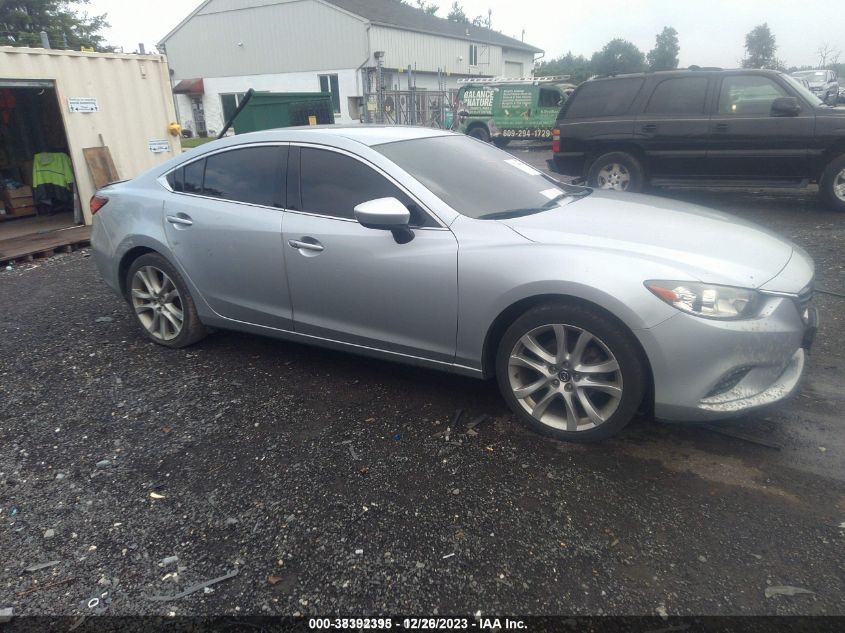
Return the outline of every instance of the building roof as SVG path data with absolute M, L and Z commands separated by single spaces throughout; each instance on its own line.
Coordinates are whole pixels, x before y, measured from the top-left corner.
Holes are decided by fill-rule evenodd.
M 373 23 L 396 27 L 403 29 L 493 44 L 501 47 L 540 53 L 544 51 L 519 40 L 504 35 L 496 31 L 466 23 L 459 23 L 427 14 L 423 11 L 398 0 L 323 0 L 328 3 L 364 18 Z
M 545 52 L 543 50 L 493 30 L 466 23 L 459 23 L 427 14 L 423 11 L 398 0 L 318 0 L 360 17 L 373 23 L 408 30 L 496 45 L 505 48 L 527 51 L 536 54 Z M 187 22 L 212 1 L 204 0 L 200 5 L 159 41 L 159 45 L 164 43 Z M 266 0 L 261 5 L 267 5 Z

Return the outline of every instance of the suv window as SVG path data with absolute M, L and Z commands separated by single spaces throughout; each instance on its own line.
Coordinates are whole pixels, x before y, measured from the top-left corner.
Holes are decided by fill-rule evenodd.
M 203 195 L 231 201 L 278 207 L 284 206 L 282 195 L 282 157 L 286 158 L 288 148 L 277 146 L 261 146 L 256 147 L 236 149 L 212 155 L 207 158 L 203 188 Z
M 723 78 L 719 101 L 718 114 L 770 114 L 772 102 L 778 97 L 789 96 L 784 89 L 767 77 L 750 75 L 739 75 Z
M 394 197 L 407 206 L 411 214 L 411 226 L 437 226 L 410 198 L 383 176 L 357 159 L 332 151 L 309 148 L 301 148 L 300 176 L 302 209 L 307 212 L 347 219 L 354 219 L 354 207 L 369 200 L 386 197 Z
M 652 94 L 646 107 L 645 112 L 649 114 L 703 114 L 705 110 L 705 105 L 708 83 L 707 77 L 679 77 L 665 80 L 659 83 Z
M 611 116 L 623 115 L 630 107 L 644 82 L 644 78 L 634 77 L 607 80 L 589 81 L 581 85 L 564 106 L 566 118 L 577 118 Z

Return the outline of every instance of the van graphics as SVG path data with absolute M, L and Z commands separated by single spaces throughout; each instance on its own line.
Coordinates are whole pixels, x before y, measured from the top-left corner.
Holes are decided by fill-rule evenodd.
M 486 88 L 479 88 L 477 89 L 468 89 L 464 91 L 462 98 L 464 105 L 471 114 L 475 116 L 492 115 L 493 101 L 494 92 Z

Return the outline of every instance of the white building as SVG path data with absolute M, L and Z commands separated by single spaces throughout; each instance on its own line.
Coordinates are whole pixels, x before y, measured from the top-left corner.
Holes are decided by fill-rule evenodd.
M 220 130 L 245 90 L 284 92 L 332 92 L 337 122 L 346 123 L 360 120 L 367 71 L 376 67 L 379 57 L 382 64 L 382 84 L 388 89 L 408 89 L 409 66 L 413 71 L 417 89 L 456 88 L 458 77 L 526 76 L 532 74 L 535 56 L 542 50 L 492 30 L 437 18 L 396 0 L 206 0 L 160 41 L 159 46 L 168 56 L 181 125 L 199 133 L 204 125 L 209 132 Z

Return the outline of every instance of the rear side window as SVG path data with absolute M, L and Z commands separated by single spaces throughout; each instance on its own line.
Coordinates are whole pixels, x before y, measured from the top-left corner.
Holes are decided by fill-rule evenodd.
M 184 193 L 202 193 L 203 176 L 205 168 L 205 159 L 190 163 L 183 168 L 184 176 Z
M 282 186 L 283 179 L 282 168 L 282 158 L 286 156 L 287 148 L 276 146 L 263 146 L 231 150 L 207 157 L 203 187 L 203 195 L 231 201 L 278 207 L 284 206 Z
M 658 84 L 651 96 L 645 110 L 649 114 L 703 114 L 705 110 L 705 105 L 708 83 L 707 77 L 683 77 L 664 80 Z
M 562 113 L 567 119 L 578 118 L 616 116 L 626 113 L 636 97 L 645 79 L 638 77 L 617 79 L 593 81 L 583 83 L 566 103 Z
M 386 197 L 394 197 L 406 205 L 411 213 L 411 224 L 415 226 L 430 226 L 435 225 L 422 210 L 417 207 L 411 199 L 382 175 L 360 161 L 336 152 L 310 148 L 302 148 L 300 174 L 302 210 L 323 215 L 354 220 L 354 207 L 369 200 Z

